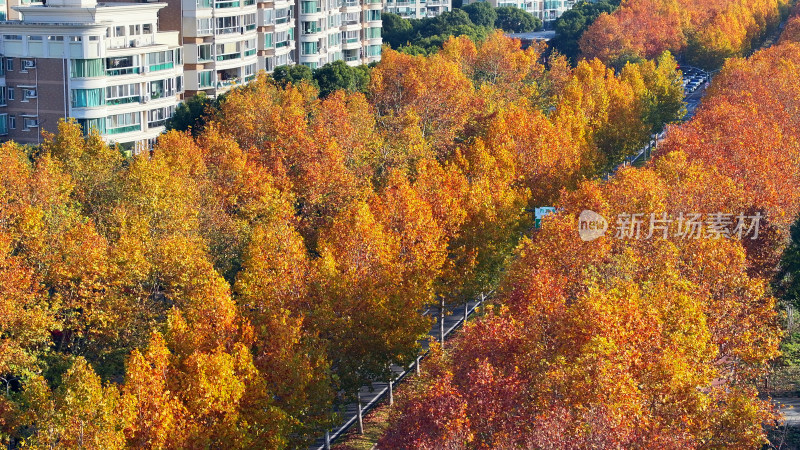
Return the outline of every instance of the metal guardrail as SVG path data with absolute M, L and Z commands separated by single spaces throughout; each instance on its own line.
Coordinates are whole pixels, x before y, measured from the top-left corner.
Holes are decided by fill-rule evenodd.
M 428 356 L 430 350 L 427 349 L 417 357 L 416 361 L 411 363 L 407 369 L 399 368 L 395 373 L 395 378 L 385 383 L 374 383 L 369 386 L 362 386 L 362 390 L 366 388 L 371 389 L 375 384 L 386 385 L 376 388 L 372 397 L 369 401 L 362 405 L 360 401 L 361 394 L 359 392 L 359 400 L 355 406 L 355 412 L 342 424 L 332 430 L 326 431 L 324 437 L 320 438 L 311 448 L 311 450 L 328 450 L 333 442 L 344 434 L 354 425 L 359 423 L 364 414 L 375 408 L 387 395 L 393 400 L 393 389 L 396 384 L 403 381 L 412 372 L 419 374 L 421 361 Z M 490 298 L 494 291 L 490 291 L 487 295 L 482 294 L 474 303 L 468 302 L 463 305 L 464 309 L 463 315 L 443 331 L 443 336 L 446 340 L 457 328 L 464 325 L 471 315 Z M 438 319 L 429 334 L 429 339 L 422 341 L 426 344 L 433 340 L 438 340 L 439 330 L 439 323 Z M 427 315 L 432 309 L 438 311 L 438 308 L 430 308 L 422 314 Z M 460 310 L 461 305 L 457 306 Z

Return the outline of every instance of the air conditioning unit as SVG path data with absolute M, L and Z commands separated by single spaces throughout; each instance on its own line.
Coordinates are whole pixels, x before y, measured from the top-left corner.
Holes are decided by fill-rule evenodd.
M 30 69 L 35 68 L 35 61 L 33 60 L 23 60 L 22 62 L 24 70 L 25 69 Z
M 144 73 L 149 73 L 150 71 L 150 67 L 146 65 L 147 66 L 143 66 L 142 71 Z
M 34 89 L 25 89 L 24 92 L 24 96 L 27 98 L 36 98 L 37 96 L 36 90 Z
M 151 100 L 151 96 L 148 94 L 147 94 L 143 96 L 143 103 L 147 103 Z

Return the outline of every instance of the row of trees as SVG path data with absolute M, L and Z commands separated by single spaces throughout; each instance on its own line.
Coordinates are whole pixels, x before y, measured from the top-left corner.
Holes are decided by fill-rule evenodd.
M 379 445 L 386 448 L 757 448 L 765 442 L 764 426 L 776 419 L 772 404 L 759 398 L 755 384 L 764 378 L 768 362 L 777 356 L 782 330 L 769 284 L 776 274 L 792 221 L 800 209 L 800 126 L 800 44 L 785 38 L 782 44 L 749 58 L 730 60 L 716 79 L 694 120 L 672 130 L 657 158 L 643 169 L 623 168 L 610 182 L 588 181 L 559 200 L 560 213 L 543 219 L 542 229 L 520 245 L 503 281 L 498 304 L 456 338 L 449 352 L 435 352 L 422 381 L 400 403 L 389 430 Z M 762 216 L 758 237 L 690 239 L 657 231 L 651 239 L 615 239 L 613 227 L 620 214 L 643 213 L 660 215 L 663 211 L 677 217 L 694 213 Z M 612 228 L 605 237 L 585 243 L 578 236 L 578 216 L 586 208 L 607 217 Z
M 689 63 L 708 69 L 719 68 L 728 57 L 747 55 L 770 32 L 774 30 L 788 11 L 789 2 L 785 0 L 740 0 L 729 2 L 712 2 L 696 0 L 634 0 L 627 2 L 610 14 L 601 14 L 581 36 L 579 43 L 582 54 L 588 58 L 596 57 L 611 65 L 622 65 L 626 61 L 642 58 L 653 58 L 667 50 L 684 55 Z
M 438 51 L 451 36 L 467 36 L 475 41 L 483 40 L 496 29 L 501 29 L 507 32 L 527 32 L 541 29 L 542 23 L 538 18 L 519 8 L 509 6 L 494 8 L 487 2 L 479 1 L 452 11 L 446 12 L 435 17 L 419 19 L 406 19 L 396 14 L 386 13 L 383 17 L 382 39 L 393 48 L 410 54 L 425 55 Z
M 545 69 L 539 48 L 519 49 L 519 43 L 494 32 L 479 47 L 466 37 L 449 40 L 436 56 L 422 57 L 387 51 L 371 73 L 369 93 L 337 91 L 322 99 L 313 84 L 278 83 L 265 75 L 225 96 L 196 136 L 175 131 L 160 137 L 154 153 L 125 159 L 96 135 L 85 137 L 75 123 L 65 123 L 37 149 L 3 143 L 0 158 L 0 352 L 0 441 L 12 446 L 108 448 L 135 447 L 197 448 L 218 445 L 240 448 L 279 448 L 303 446 L 332 421 L 331 406 L 348 400 L 365 381 L 387 378 L 390 363 L 410 363 L 431 323 L 421 312 L 427 306 L 470 297 L 494 284 L 523 231 L 530 227 L 529 207 L 550 204 L 565 186 L 573 188 L 619 156 L 616 149 L 633 147 L 655 127 L 680 116 L 680 84 L 671 58 L 629 66 L 618 76 L 597 61 L 571 69 L 563 58 L 553 57 Z

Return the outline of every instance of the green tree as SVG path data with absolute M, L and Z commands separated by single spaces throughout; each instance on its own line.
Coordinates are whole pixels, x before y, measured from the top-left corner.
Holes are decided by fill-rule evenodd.
M 800 216 L 790 228 L 790 241 L 782 255 L 778 272 L 776 276 L 776 289 L 785 305 L 797 308 L 800 304 Z
M 212 99 L 203 92 L 201 92 L 196 95 L 191 97 L 177 107 L 174 115 L 167 121 L 166 126 L 167 131 L 173 130 L 182 131 L 190 130 L 194 136 L 198 136 L 206 122 L 207 118 L 211 116 L 213 112 L 217 108 L 219 100 Z
M 489 27 L 493 28 L 498 17 L 495 10 L 490 3 L 483 1 L 478 1 L 462 7 L 462 10 L 468 13 L 470 19 L 475 25 Z
M 280 85 L 285 87 L 288 83 L 295 84 L 295 85 L 305 81 L 312 85 L 316 84 L 313 77 L 313 72 L 309 67 L 299 64 L 289 66 L 285 65 L 276 67 L 271 77 Z
M 578 3 L 571 9 L 562 14 L 555 24 L 555 30 L 556 36 L 550 42 L 551 47 L 569 58 L 575 64 L 580 53 L 578 42 L 586 29 L 591 25 L 600 14 L 613 12 L 617 8 L 619 1 L 604 1 L 592 2 L 582 1 Z
M 382 34 L 383 42 L 396 49 L 405 44 L 411 39 L 413 30 L 411 22 L 396 14 L 390 13 L 382 13 Z
M 321 97 L 325 97 L 337 90 L 343 89 L 353 92 L 366 92 L 369 84 L 369 68 L 363 65 L 355 67 L 350 67 L 343 61 L 339 60 L 332 63 L 326 64 L 312 73 L 315 81 L 319 87 Z
M 531 32 L 541 29 L 543 23 L 538 18 L 527 12 L 517 7 L 508 6 L 496 8 L 497 19 L 494 27 L 502 29 L 507 32 Z

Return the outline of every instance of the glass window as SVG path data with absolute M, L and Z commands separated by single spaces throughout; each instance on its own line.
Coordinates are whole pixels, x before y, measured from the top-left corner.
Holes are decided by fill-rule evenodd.
M 105 126 L 105 118 L 98 118 L 94 119 L 78 119 L 78 124 L 82 127 L 84 135 L 88 135 L 95 131 L 101 134 L 105 134 L 106 131 Z
M 71 72 L 70 76 L 74 78 L 97 77 L 104 76 L 105 74 L 102 59 L 75 59 L 71 61 Z
M 307 55 L 312 55 L 317 53 L 317 49 L 318 47 L 317 42 L 303 42 L 302 45 L 302 54 Z

